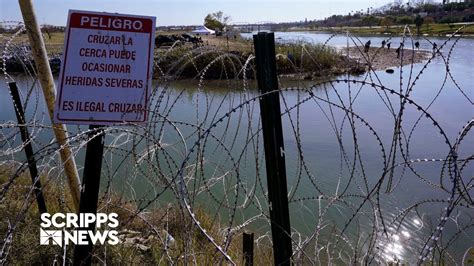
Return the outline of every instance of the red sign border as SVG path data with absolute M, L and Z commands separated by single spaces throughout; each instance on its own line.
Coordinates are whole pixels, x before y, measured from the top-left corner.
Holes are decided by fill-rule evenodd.
M 108 31 L 122 31 L 126 32 L 147 33 L 151 33 L 154 29 L 153 20 L 149 17 L 118 14 L 102 13 L 92 12 L 74 11 L 69 14 L 69 27 L 73 28 L 92 29 L 98 29 Z M 98 27 L 76 25 L 77 21 L 76 20 L 75 15 L 96 15 L 97 17 L 116 18 L 125 19 L 129 18 L 132 19 L 139 20 L 148 24 L 149 25 L 143 25 L 149 28 L 144 27 L 142 31 L 136 30 L 114 29 L 106 29 Z

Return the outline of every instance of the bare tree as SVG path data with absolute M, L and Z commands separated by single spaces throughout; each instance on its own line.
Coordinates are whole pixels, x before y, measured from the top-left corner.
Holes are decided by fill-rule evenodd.
M 422 7 L 424 5 L 429 4 L 433 4 L 433 0 L 410 0 L 410 2 L 411 6 L 416 7 Z

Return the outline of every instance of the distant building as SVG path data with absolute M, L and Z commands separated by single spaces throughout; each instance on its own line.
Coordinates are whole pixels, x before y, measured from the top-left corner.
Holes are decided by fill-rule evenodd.
M 202 35 L 213 35 L 217 33 L 215 31 L 208 28 L 203 25 L 196 28 L 196 29 L 192 31 L 193 34 Z

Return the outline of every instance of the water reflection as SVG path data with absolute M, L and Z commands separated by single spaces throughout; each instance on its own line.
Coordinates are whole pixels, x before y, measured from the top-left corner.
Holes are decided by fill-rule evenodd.
M 387 236 L 383 234 L 377 244 L 381 253 L 379 256 L 379 261 L 387 263 L 404 263 L 413 264 L 417 262 L 416 258 L 419 257 L 417 253 L 422 244 L 422 234 L 420 234 L 420 230 L 422 230 L 421 221 L 417 218 L 413 218 L 411 221 L 407 219 L 407 224 L 401 226 L 401 227 L 397 232 L 395 228 L 391 228 L 387 231 L 394 232 Z

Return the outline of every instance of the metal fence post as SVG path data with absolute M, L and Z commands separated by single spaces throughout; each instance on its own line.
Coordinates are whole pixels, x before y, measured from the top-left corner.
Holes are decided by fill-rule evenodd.
M 92 125 L 88 128 L 92 131 L 88 134 L 91 137 L 97 134 L 95 137 L 90 140 L 87 144 L 83 176 L 83 183 L 81 191 L 81 195 L 79 213 L 91 213 L 96 214 L 97 212 L 98 199 L 100 186 L 100 181 L 104 144 L 105 133 L 104 132 L 102 126 Z M 89 238 L 88 245 L 76 245 L 74 251 L 74 260 L 73 265 L 91 265 L 93 245 Z M 95 222 L 86 229 L 90 231 L 95 231 Z
M 38 207 L 39 213 L 47 213 L 47 209 L 44 197 L 42 192 L 42 188 L 39 177 L 35 158 L 31 141 L 28 130 L 26 126 L 26 121 L 23 108 L 17 86 L 15 82 L 10 82 L 9 87 L 11 94 L 18 123 L 22 140 L 25 145 L 24 150 L 27 158 L 28 166 L 33 185 L 33 187 Z
M 256 56 L 257 74 L 258 85 L 260 93 L 264 94 L 260 99 L 260 107 L 265 155 L 267 181 L 273 245 L 274 261 L 275 265 L 290 265 L 292 250 L 291 234 L 287 190 L 287 183 L 282 126 L 276 67 L 274 33 L 261 32 L 253 36 Z
M 254 234 L 252 233 L 248 233 L 244 232 L 243 235 L 243 245 L 244 265 L 247 266 L 253 266 L 254 244 Z

